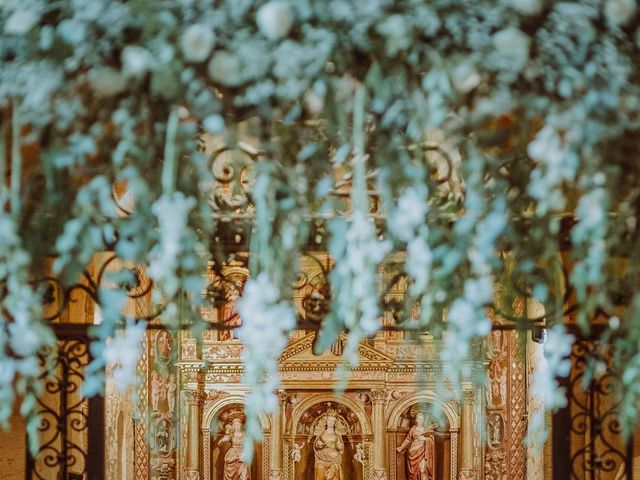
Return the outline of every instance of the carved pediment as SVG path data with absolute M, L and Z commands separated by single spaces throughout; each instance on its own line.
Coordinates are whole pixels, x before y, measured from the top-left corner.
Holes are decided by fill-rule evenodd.
M 280 358 L 281 368 L 293 368 L 302 367 L 307 368 L 312 367 L 316 368 L 329 367 L 333 368 L 344 361 L 342 354 L 336 353 L 336 349 L 328 349 L 320 355 L 314 355 L 313 350 L 314 333 L 311 333 L 289 344 L 283 352 Z M 361 343 L 359 347 L 360 364 L 359 368 L 383 368 L 391 365 L 395 362 L 393 358 L 365 343 Z M 346 343 L 347 339 L 346 335 L 340 335 L 339 342 Z M 337 349 L 338 352 L 342 349 Z

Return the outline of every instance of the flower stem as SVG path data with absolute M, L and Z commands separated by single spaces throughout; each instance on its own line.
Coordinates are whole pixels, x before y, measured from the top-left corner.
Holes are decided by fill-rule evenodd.
M 18 107 L 15 103 L 12 107 L 12 141 L 11 164 L 11 182 L 10 189 L 11 211 L 14 216 L 18 218 L 20 211 L 20 191 L 22 164 L 21 145 L 21 129 L 19 111 Z
M 162 171 L 161 183 L 164 195 L 172 194 L 175 190 L 177 172 L 176 151 L 176 139 L 179 122 L 178 112 L 176 108 L 172 108 L 167 122 L 167 126 L 164 153 L 164 163 Z
M 356 90 L 354 98 L 353 125 L 353 147 L 354 151 L 353 162 L 353 179 L 352 194 L 353 212 L 367 213 L 367 206 L 366 167 L 364 123 L 366 92 L 364 85 L 359 85 Z

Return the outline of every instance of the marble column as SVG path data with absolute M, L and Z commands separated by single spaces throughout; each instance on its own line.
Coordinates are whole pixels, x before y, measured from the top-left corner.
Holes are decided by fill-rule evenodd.
M 372 390 L 370 393 L 372 403 L 373 435 L 374 444 L 373 447 L 373 466 L 374 478 L 377 480 L 384 480 L 388 479 L 386 452 L 385 450 L 386 442 L 385 434 L 386 432 L 384 411 L 388 393 L 384 390 Z
M 459 442 L 460 440 L 460 463 L 459 480 L 472 480 L 475 478 L 474 469 L 474 439 L 476 434 L 474 414 L 475 392 L 472 390 L 466 390 L 464 393 L 464 398 L 462 403 L 461 424 Z
M 200 426 L 200 407 L 203 399 L 203 395 L 195 391 L 185 391 L 187 403 L 188 419 L 188 437 L 187 459 L 185 469 L 187 480 L 200 480 L 200 441 L 201 437 Z
M 278 411 L 273 415 L 273 419 L 271 433 L 270 464 L 270 469 L 269 480 L 280 480 L 284 478 L 283 469 L 283 433 L 285 418 L 286 394 L 284 390 L 277 390 L 277 394 L 279 401 Z

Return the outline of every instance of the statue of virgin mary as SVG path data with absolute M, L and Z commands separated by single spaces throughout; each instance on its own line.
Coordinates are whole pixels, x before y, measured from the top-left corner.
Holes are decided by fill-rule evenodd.
M 314 471 L 314 480 L 345 480 L 342 468 L 342 458 L 345 446 L 341 435 L 346 434 L 346 428 L 335 412 L 330 409 L 318 423 L 314 431 L 316 437 L 314 443 L 314 458 L 315 462 Z

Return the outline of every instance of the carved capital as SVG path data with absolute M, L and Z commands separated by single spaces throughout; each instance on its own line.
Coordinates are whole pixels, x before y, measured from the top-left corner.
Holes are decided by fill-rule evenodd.
M 279 389 L 275 391 L 277 398 L 278 396 L 279 404 L 282 406 L 286 403 L 287 399 L 287 394 L 285 390 L 283 389 Z
M 269 474 L 269 480 L 281 480 L 285 477 L 283 477 L 283 472 L 280 470 L 271 470 Z
M 194 405 L 195 404 L 200 404 L 206 399 L 207 395 L 197 391 L 189 390 L 185 390 L 184 393 L 185 398 L 188 404 Z
M 200 475 L 198 470 L 196 469 L 187 469 L 186 472 L 186 479 L 189 480 L 200 480 Z
M 469 469 L 464 469 L 466 470 L 461 470 L 459 473 L 458 480 L 474 480 L 474 474 L 473 470 Z
M 465 390 L 464 394 L 463 403 L 464 404 L 472 404 L 474 403 L 476 394 L 474 390 Z
M 370 397 L 373 404 L 382 404 L 387 400 L 388 396 L 388 392 L 385 390 L 380 389 L 370 390 Z
M 373 476 L 374 480 L 388 480 L 388 475 L 386 471 L 384 470 L 375 470 Z

